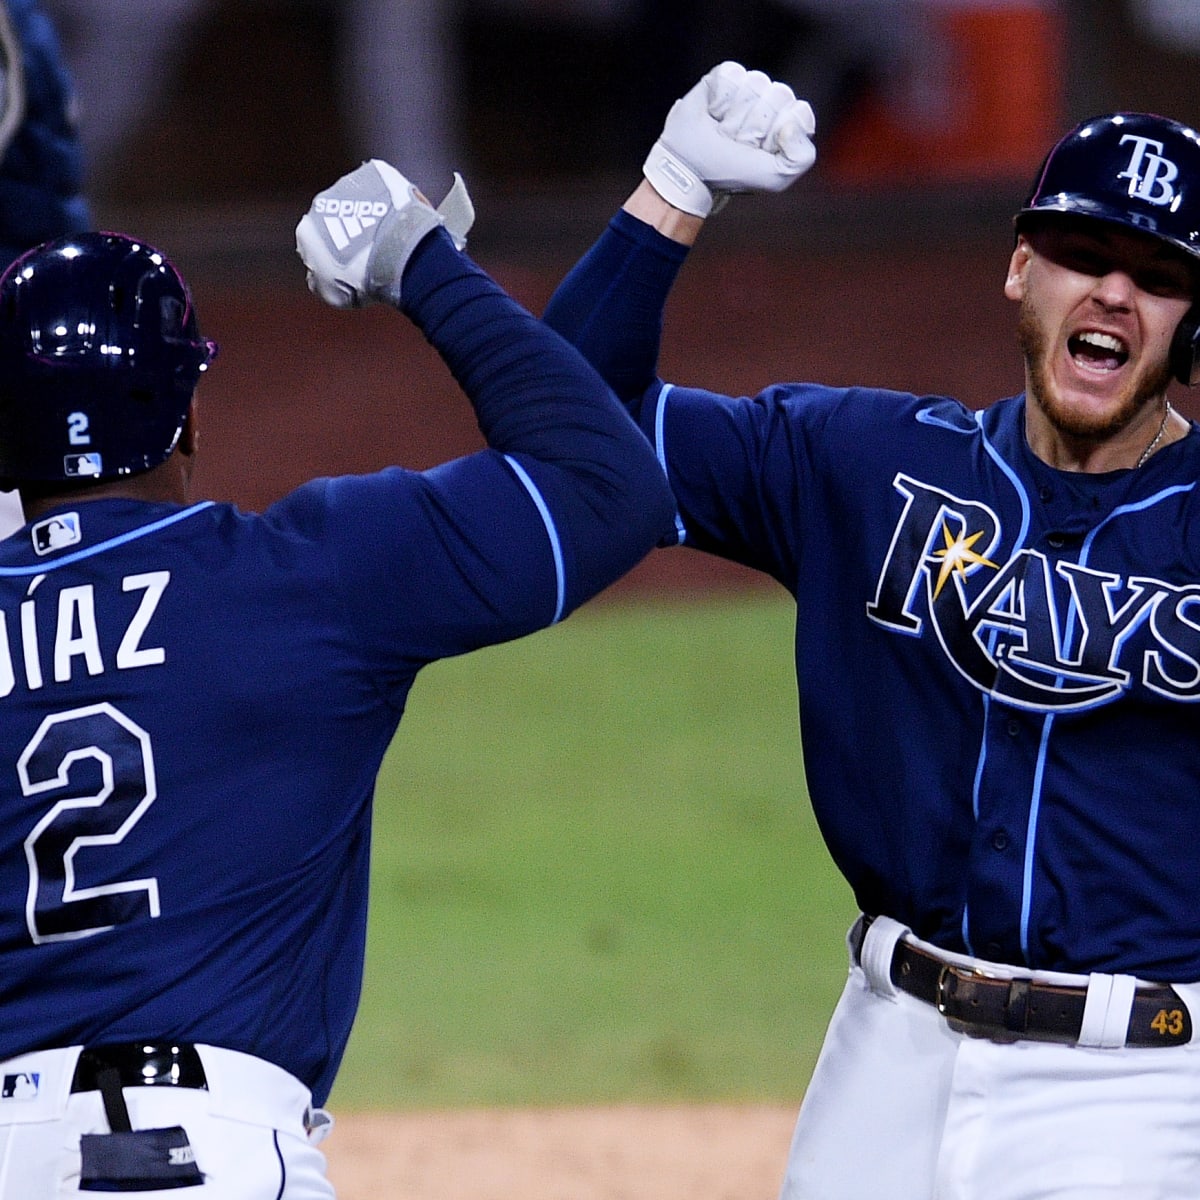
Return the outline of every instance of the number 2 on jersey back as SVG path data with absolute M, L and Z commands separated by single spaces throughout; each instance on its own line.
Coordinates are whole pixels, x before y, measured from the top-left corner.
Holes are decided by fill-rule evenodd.
M 34 944 L 82 938 L 133 920 L 159 916 L 158 881 L 154 877 L 85 887 L 77 883 L 76 856 L 86 849 L 85 863 L 94 864 L 105 846 L 121 844 L 157 797 L 152 748 L 147 732 L 107 702 L 46 717 L 18 760 L 18 773 L 25 796 L 44 794 L 55 801 L 24 841 L 29 876 L 25 919 Z

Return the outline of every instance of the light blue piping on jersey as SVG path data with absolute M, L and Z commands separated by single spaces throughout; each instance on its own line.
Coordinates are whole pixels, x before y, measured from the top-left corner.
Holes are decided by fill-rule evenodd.
M 655 452 L 664 474 L 669 478 L 664 440 L 665 414 L 665 404 L 667 396 L 674 388 L 674 384 L 664 383 L 657 400 L 655 415 Z M 687 532 L 680 513 L 676 510 L 674 520 L 677 536 L 677 544 L 682 545 L 686 542 Z
M 1011 483 L 1021 505 L 1021 522 L 1014 544 L 1014 552 L 1024 547 L 1031 522 L 1031 508 L 1027 492 L 1015 471 L 1004 459 L 983 430 L 984 411 L 975 413 L 975 421 L 983 441 L 985 451 Z M 989 725 L 991 695 L 984 692 L 983 699 L 984 716 L 983 730 L 972 790 L 973 814 L 977 822 L 979 815 L 979 793 L 987 757 L 987 732 Z M 968 907 L 965 903 L 961 920 L 961 936 L 969 954 L 975 955 L 968 932 L 969 922 Z M 990 635 L 989 653 L 994 650 L 997 633 L 994 629 Z
M 1041 800 L 1043 791 L 1049 738 L 1054 722 L 1054 714 L 1049 714 L 1044 719 L 1037 754 L 1026 832 L 1020 922 L 1020 943 L 1024 962 L 1029 965 L 1029 927 L 1031 918 L 1034 863 Z
M 1048 714 L 1044 720 L 1042 737 L 1039 747 L 1026 841 L 1020 932 L 1022 951 L 1027 964 L 1029 960 L 1029 925 L 1031 918 L 1034 856 L 1049 737 L 1055 721 L 1055 714 Z M 1079 566 L 1086 567 L 1097 537 L 1107 524 L 1121 516 L 1147 509 L 1172 496 L 1193 491 L 1195 484 L 1172 485 L 1141 501 L 1116 508 L 1101 521 L 1085 538 L 1077 561 Z M 1063 643 L 1065 653 L 1069 654 L 1078 612 L 1073 598 L 1068 610 Z
M 0 577 L 17 577 L 42 574 L 87 558 L 161 530 L 214 505 L 215 501 L 207 500 L 145 526 L 137 528 L 88 548 L 66 555 L 48 562 L 41 562 L 25 567 L 0 567 Z
M 555 568 L 557 599 L 551 625 L 561 621 L 565 605 L 565 572 L 561 542 L 551 514 L 542 495 L 533 480 L 519 463 L 508 454 L 504 454 L 504 458 L 516 474 L 536 506 L 545 526 L 551 547 Z

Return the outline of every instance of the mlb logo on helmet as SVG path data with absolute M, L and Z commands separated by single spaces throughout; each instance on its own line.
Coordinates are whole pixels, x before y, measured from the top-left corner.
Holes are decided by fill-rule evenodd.
M 87 453 L 64 455 L 64 477 L 68 478 L 87 477 L 99 477 L 102 471 L 102 461 L 100 453 L 91 452 Z

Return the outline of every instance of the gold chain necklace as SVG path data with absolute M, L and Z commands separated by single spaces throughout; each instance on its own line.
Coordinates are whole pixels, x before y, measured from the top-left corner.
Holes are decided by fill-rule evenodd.
M 1169 420 L 1173 410 L 1169 400 L 1164 402 L 1164 413 L 1159 427 L 1154 437 L 1142 453 L 1135 465 L 1135 469 L 1142 467 L 1156 448 L 1163 437 Z

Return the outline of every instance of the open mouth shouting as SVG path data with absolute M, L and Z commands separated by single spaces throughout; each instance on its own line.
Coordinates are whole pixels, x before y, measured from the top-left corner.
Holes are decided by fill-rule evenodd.
M 1079 367 L 1088 371 L 1109 372 L 1118 370 L 1125 365 L 1129 358 L 1128 344 L 1118 336 L 1096 330 L 1084 330 L 1068 337 L 1068 351 L 1074 363 Z

